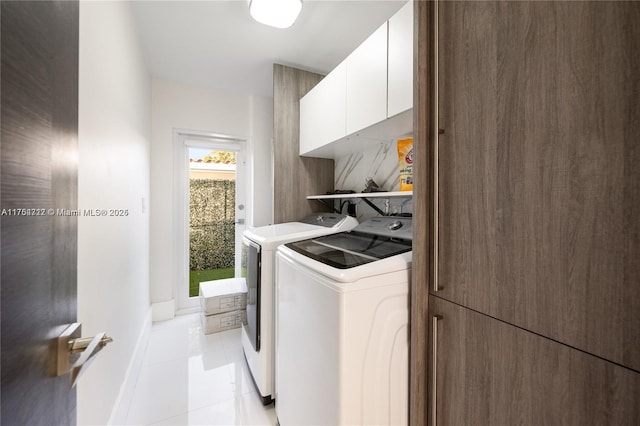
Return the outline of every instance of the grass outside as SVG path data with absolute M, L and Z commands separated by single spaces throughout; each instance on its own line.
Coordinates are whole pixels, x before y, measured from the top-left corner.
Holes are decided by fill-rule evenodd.
M 206 270 L 196 271 L 190 270 L 189 297 L 194 297 L 199 295 L 199 283 L 205 281 L 209 281 L 234 277 L 235 273 L 235 268 L 220 268 L 222 269 Z

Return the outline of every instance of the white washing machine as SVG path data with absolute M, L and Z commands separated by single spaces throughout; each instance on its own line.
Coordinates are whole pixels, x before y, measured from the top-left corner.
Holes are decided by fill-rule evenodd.
M 408 424 L 408 330 L 412 227 L 410 218 L 380 217 L 363 222 L 352 231 L 286 244 L 278 248 L 276 256 L 277 304 L 278 317 L 276 347 L 277 417 L 281 426 L 316 425 L 398 425 Z
M 242 341 L 244 354 L 255 385 L 265 405 L 272 402 L 275 386 L 275 358 L 274 351 L 275 317 L 274 298 L 275 288 L 274 265 L 276 248 L 283 243 L 350 230 L 359 224 L 356 219 L 345 215 L 330 213 L 316 213 L 299 221 L 246 229 L 243 235 L 242 265 L 243 275 L 246 279 L 248 292 L 247 297 L 247 323 L 242 326 Z

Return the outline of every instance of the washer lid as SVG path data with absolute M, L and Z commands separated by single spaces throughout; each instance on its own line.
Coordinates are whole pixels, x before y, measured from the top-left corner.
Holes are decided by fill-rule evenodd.
M 288 248 L 305 256 L 327 265 L 340 269 L 346 269 L 351 268 L 411 251 L 413 246 L 410 240 L 403 240 L 377 235 L 353 231 L 329 235 L 285 244 Z

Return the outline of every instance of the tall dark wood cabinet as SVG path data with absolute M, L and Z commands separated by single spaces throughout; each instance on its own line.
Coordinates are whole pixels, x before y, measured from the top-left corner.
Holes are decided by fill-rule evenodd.
M 429 115 L 422 142 L 428 147 L 415 161 L 422 161 L 430 179 L 413 194 L 429 201 L 432 210 L 417 219 L 428 222 L 427 235 L 417 235 L 417 244 L 429 249 L 431 265 L 414 271 L 414 297 L 423 299 L 428 287 L 428 309 L 413 309 L 411 318 L 422 322 L 427 344 L 412 341 L 412 356 L 426 350 L 426 383 L 415 381 L 413 388 L 427 387 L 426 411 L 413 401 L 413 420 L 434 424 L 569 424 L 640 424 L 640 53 L 640 2 L 460 2 L 421 3 L 415 6 L 429 24 L 417 29 L 431 35 L 433 45 L 417 49 L 418 59 L 431 66 L 431 82 L 418 79 L 418 85 L 428 88 L 416 107 Z

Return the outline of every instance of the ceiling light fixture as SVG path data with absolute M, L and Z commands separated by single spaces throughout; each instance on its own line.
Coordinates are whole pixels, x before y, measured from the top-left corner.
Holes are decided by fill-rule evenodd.
M 249 6 L 250 14 L 255 21 L 277 28 L 288 28 L 292 26 L 297 18 L 302 8 L 302 0 L 251 0 Z

